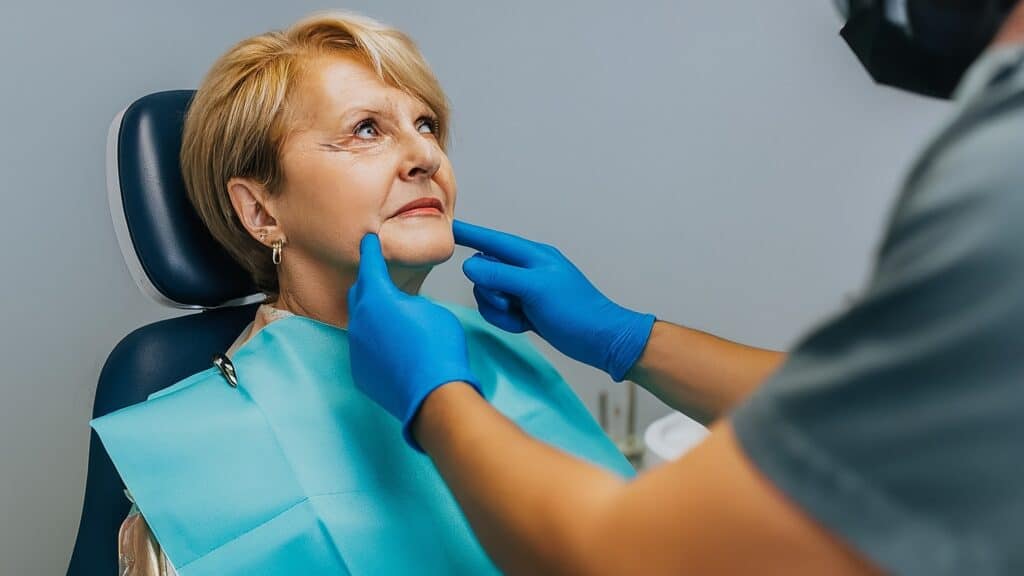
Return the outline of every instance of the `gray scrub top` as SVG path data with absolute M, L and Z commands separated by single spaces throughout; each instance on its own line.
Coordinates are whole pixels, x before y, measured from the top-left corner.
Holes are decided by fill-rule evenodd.
M 990 52 L 975 64 L 960 88 L 956 117 L 922 155 L 903 188 L 877 256 L 869 285 L 857 303 L 811 332 L 799 343 L 780 370 L 730 416 L 743 450 L 756 467 L 795 504 L 874 563 L 890 573 L 927 576 L 1008 574 L 1024 575 L 1024 71 L 1020 49 Z

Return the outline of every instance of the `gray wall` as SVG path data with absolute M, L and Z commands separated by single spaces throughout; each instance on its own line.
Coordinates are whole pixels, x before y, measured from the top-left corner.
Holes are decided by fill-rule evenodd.
M 835 34 L 839 25 L 829 0 L 642 2 L 520 0 L 503 3 L 385 0 L 349 2 L 345 6 L 402 27 L 416 37 L 453 99 L 455 115 L 454 161 L 461 185 L 460 217 L 557 244 L 610 295 L 631 306 L 753 344 L 784 348 L 863 283 L 894 189 L 909 160 L 947 111 L 944 106 L 873 88 Z M 123 335 L 140 325 L 176 314 L 149 301 L 135 288 L 123 264 L 109 220 L 104 187 L 104 141 L 110 119 L 135 97 L 161 89 L 194 87 L 214 58 L 241 37 L 287 24 L 323 4 L 300 1 L 191 2 L 26 2 L 6 7 L 0 49 L 3 77 L 0 155 L 3 195 L 0 375 L 0 575 L 57 575 L 64 571 L 77 528 L 87 456 L 89 418 L 96 379 L 107 353 Z M 555 362 L 592 408 L 600 388 L 622 393 L 597 372 L 556 357 Z M 427 291 L 451 300 L 470 302 L 469 290 L 454 263 L 435 272 Z M 645 424 L 668 410 L 643 396 L 640 419 Z

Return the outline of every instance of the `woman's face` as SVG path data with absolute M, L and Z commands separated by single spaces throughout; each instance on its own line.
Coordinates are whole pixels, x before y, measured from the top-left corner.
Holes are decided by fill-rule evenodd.
M 452 168 L 437 138 L 436 118 L 427 105 L 412 96 L 381 81 L 371 69 L 356 59 L 340 56 L 326 56 L 308 62 L 307 72 L 292 101 L 292 129 L 282 149 L 284 179 L 283 190 L 269 199 L 269 209 L 286 240 L 285 257 L 300 256 L 343 270 L 358 267 L 360 241 L 368 231 L 379 235 L 384 256 L 392 267 L 427 268 L 450 259 L 454 249 L 452 223 L 457 190 Z

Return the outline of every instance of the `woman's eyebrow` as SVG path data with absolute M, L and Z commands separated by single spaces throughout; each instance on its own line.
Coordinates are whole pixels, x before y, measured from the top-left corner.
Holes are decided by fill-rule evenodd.
M 356 107 L 348 108 L 340 114 L 338 118 L 341 123 L 345 123 L 355 117 L 360 117 L 368 115 L 375 115 L 379 116 L 386 115 L 386 111 L 380 108 L 371 106 L 358 106 Z
M 425 116 L 436 117 L 437 115 L 431 107 L 425 103 L 419 103 L 415 109 L 417 118 Z
M 386 98 L 374 99 L 362 102 L 357 102 L 348 107 L 342 112 L 341 117 L 344 118 L 352 115 L 369 113 L 379 115 L 394 114 L 397 108 L 394 102 L 390 99 Z
M 381 101 L 361 103 L 355 104 L 343 111 L 338 118 L 339 123 L 346 124 L 350 122 L 354 117 L 359 118 L 367 115 L 371 115 L 394 118 L 400 116 L 402 112 L 396 102 L 390 99 Z M 418 118 L 424 116 L 434 116 L 435 114 L 427 104 L 417 101 L 418 102 L 410 107 L 409 112 Z

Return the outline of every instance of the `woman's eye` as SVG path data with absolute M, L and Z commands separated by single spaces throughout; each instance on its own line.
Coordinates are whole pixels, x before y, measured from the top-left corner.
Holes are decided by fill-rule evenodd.
M 357 125 L 354 133 L 357 137 L 364 138 L 372 138 L 379 135 L 376 125 L 371 120 L 366 120 Z
M 418 120 L 418 132 L 425 134 L 437 134 L 439 130 L 439 123 L 435 118 L 425 117 Z

